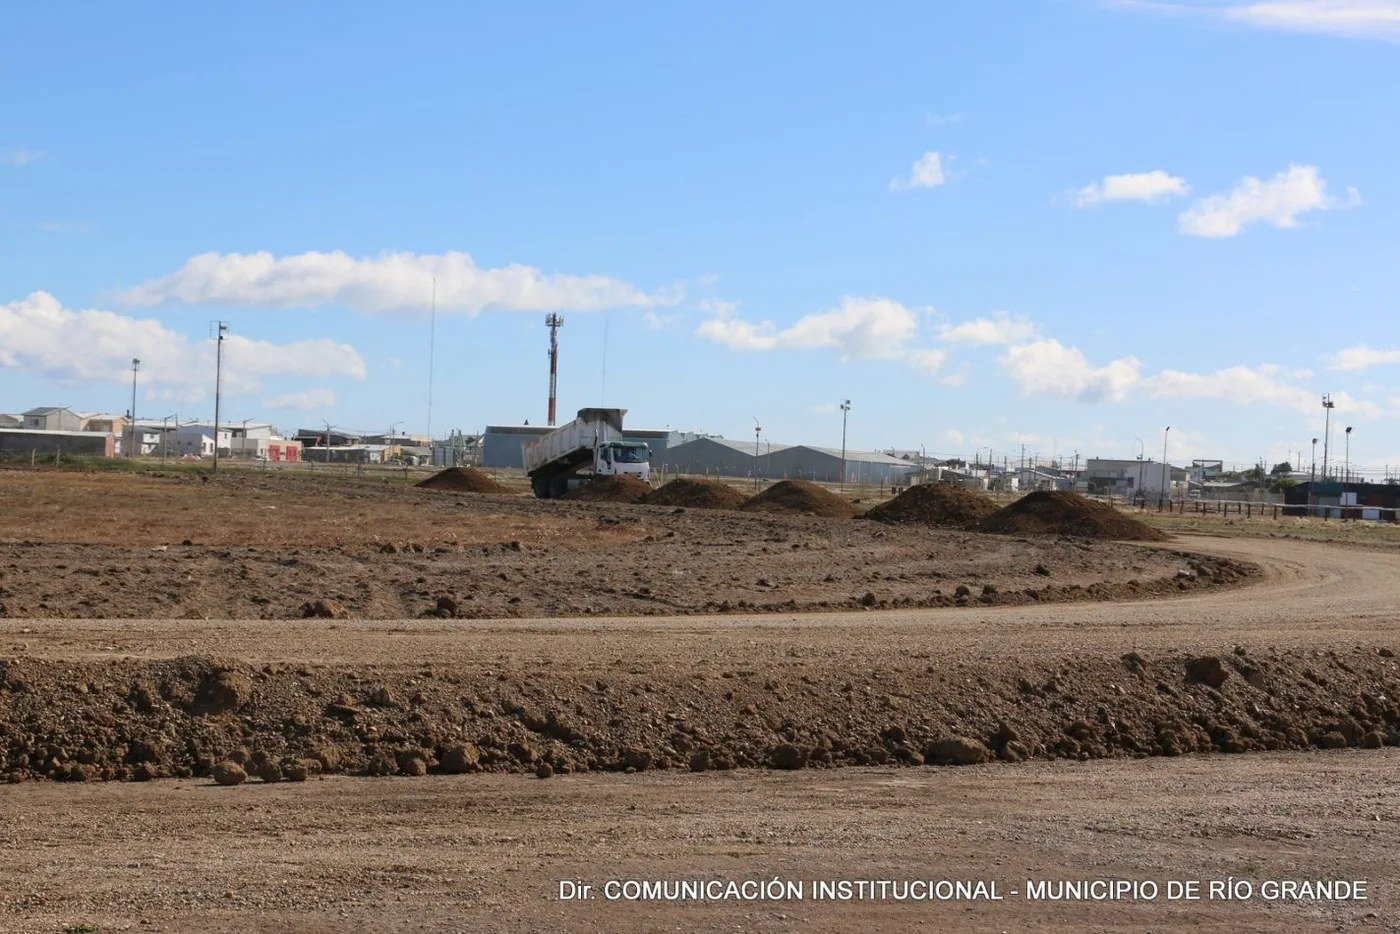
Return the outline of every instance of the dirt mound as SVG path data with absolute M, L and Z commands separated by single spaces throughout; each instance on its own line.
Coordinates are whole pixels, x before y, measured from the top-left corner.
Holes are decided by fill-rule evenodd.
M 571 500 L 623 503 L 640 503 L 652 493 L 652 488 L 646 483 L 631 476 L 615 476 L 595 479 L 566 494 L 563 498 Z
M 689 479 L 677 479 L 667 483 L 647 496 L 644 502 L 651 505 L 672 506 L 711 509 L 739 509 L 747 498 L 731 485 L 720 481 Z
M 806 514 L 829 518 L 852 518 L 855 513 L 854 507 L 841 497 L 814 483 L 802 480 L 783 480 L 744 502 L 740 508 L 746 511 L 754 511 L 796 514 Z
M 505 493 L 509 491 L 485 473 L 475 468 L 449 467 L 416 484 L 420 488 L 442 491 L 455 492 L 493 493 Z
M 973 527 L 973 531 L 1003 534 L 1062 534 L 1088 538 L 1145 541 L 1156 541 L 1166 538 L 1161 532 L 1106 505 L 1071 492 L 1057 491 L 1036 491 L 1027 495 L 983 520 Z
M 995 503 L 983 493 L 966 489 L 956 483 L 940 482 L 913 486 L 890 501 L 875 506 L 865 514 L 866 518 L 888 523 L 912 523 L 944 528 L 966 528 L 998 512 Z
M 956 657 L 922 661 L 908 674 L 908 695 L 891 708 L 886 666 L 816 655 L 802 667 L 756 661 L 756 670 L 722 678 L 725 663 L 698 657 L 685 662 L 704 678 L 663 678 L 655 668 L 615 666 L 606 653 L 576 670 L 518 659 L 491 668 L 412 666 L 391 673 L 362 666 L 255 665 L 207 658 L 78 660 L 0 658 L 0 780 L 47 779 L 76 782 L 206 776 L 223 784 L 301 780 L 316 772 L 417 776 L 433 772 L 551 772 L 799 768 L 883 764 L 970 765 L 990 760 L 1081 759 L 1289 749 L 1400 746 L 1393 656 L 1365 646 L 1330 651 L 1218 649 L 1214 656 L 1192 648 L 1141 653 L 1077 652 L 988 659 L 970 668 Z M 221 676 L 255 686 L 225 710 L 209 710 L 199 701 L 204 683 Z M 813 692 L 809 683 L 845 684 L 841 691 Z M 644 706 L 620 705 L 616 698 L 647 697 Z M 656 711 L 686 711 L 685 719 L 662 718 Z M 781 709 L 781 718 L 755 712 Z

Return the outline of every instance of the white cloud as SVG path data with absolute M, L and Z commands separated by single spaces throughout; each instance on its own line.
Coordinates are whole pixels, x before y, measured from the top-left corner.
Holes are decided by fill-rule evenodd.
M 1032 321 L 1022 316 L 1011 316 L 1005 311 L 996 313 L 992 318 L 977 318 L 955 325 L 944 325 L 939 330 L 939 339 L 947 342 L 992 345 L 1000 345 L 1026 342 L 1038 336 L 1038 329 Z
M 1264 222 L 1278 228 L 1296 228 L 1298 215 L 1310 211 L 1353 206 L 1361 202 L 1357 190 L 1349 188 L 1347 201 L 1340 202 L 1327 194 L 1325 181 L 1319 176 L 1317 167 L 1294 164 L 1267 181 L 1245 176 L 1231 192 L 1215 195 L 1199 200 L 1178 216 L 1179 230 L 1186 235 L 1205 237 L 1229 237 L 1237 234 L 1249 224 Z
M 1400 41 L 1400 0 L 1261 0 L 1257 2 L 1241 2 L 1237 0 L 1192 0 L 1188 2 L 1161 0 L 1114 0 L 1113 6 L 1159 12 L 1208 16 L 1259 28 L 1357 38 L 1369 38 Z
M 890 299 L 847 296 L 831 311 L 806 315 L 788 328 L 779 329 L 770 321 L 756 323 L 737 317 L 731 308 L 703 322 L 694 333 L 737 350 L 756 351 L 818 349 L 833 349 L 842 361 L 870 359 L 898 360 L 928 372 L 934 372 L 947 359 L 943 351 L 918 347 L 915 343 L 919 329 L 917 313 Z
M 1139 361 L 1131 356 L 1115 360 L 1102 367 L 1092 367 L 1078 348 L 1064 346 L 1054 339 L 1047 339 L 1009 347 L 999 360 L 1024 395 L 1039 395 L 1090 402 L 1121 399 L 1138 379 Z
M 1260 403 L 1309 412 L 1320 405 L 1320 397 L 1311 390 L 1287 382 L 1261 368 L 1252 368 L 1242 365 L 1207 373 L 1193 373 L 1167 369 L 1142 381 L 1142 387 L 1152 398 L 1196 398 L 1215 399 L 1245 405 Z
M 939 384 L 954 387 L 962 386 L 966 381 L 971 371 L 971 365 L 968 363 L 963 363 L 955 372 L 945 375 L 938 380 Z
M 831 414 L 838 410 L 837 404 L 832 402 L 825 402 L 811 406 L 809 410 L 816 414 Z
M 130 381 L 132 357 L 142 360 L 139 381 L 148 387 L 163 386 L 190 398 L 212 385 L 215 366 L 215 341 L 193 340 L 153 319 L 141 319 L 99 309 L 67 310 L 53 295 L 41 291 L 0 307 L 0 366 L 19 368 L 61 381 Z M 234 392 L 254 391 L 265 376 L 366 377 L 366 364 L 352 346 L 323 339 L 302 340 L 282 345 L 230 334 L 224 342 L 224 388 Z
M 1140 388 L 1154 398 L 1179 398 L 1213 399 L 1247 406 L 1257 403 L 1291 409 L 1309 415 L 1321 412 L 1321 393 L 1289 381 L 1280 368 L 1266 364 L 1255 368 L 1241 365 L 1203 374 L 1168 370 L 1142 380 Z M 1374 417 L 1380 414 L 1380 408 L 1373 402 L 1358 399 L 1345 392 L 1331 393 L 1337 411 L 1364 417 Z
M 46 157 L 46 152 L 16 147 L 0 150 L 0 163 L 16 167 L 25 167 Z
M 920 188 L 932 188 L 944 184 L 946 177 L 941 154 L 934 150 L 926 153 L 912 164 L 908 178 L 897 178 L 890 180 L 890 190 L 896 191 Z
M 954 429 L 950 429 L 943 432 L 943 438 L 952 444 L 957 445 L 963 444 L 965 437 L 962 432 Z
M 1147 172 L 1108 176 L 1075 192 L 1075 206 L 1081 208 L 1105 202 L 1128 201 L 1139 201 L 1152 204 L 1159 203 L 1190 193 L 1190 187 L 1183 178 L 1173 176 L 1161 169 Z
M 1231 5 L 1225 12 L 1227 18 L 1257 26 L 1295 31 L 1321 33 L 1349 37 L 1374 37 L 1400 39 L 1400 3 L 1395 0 L 1277 0 L 1277 2 L 1258 2 Z
M 1329 369 L 1347 371 L 1361 371 L 1374 366 L 1400 363 L 1400 350 L 1387 350 L 1373 349 L 1363 343 L 1346 348 L 1326 358 L 1329 364 Z
M 943 115 L 932 113 L 926 113 L 926 122 L 931 125 L 946 125 L 962 122 L 962 115 L 958 113 Z
M 335 391 L 324 388 L 316 388 L 306 391 L 279 395 L 263 399 L 263 405 L 269 409 L 322 410 L 335 406 L 337 399 Z
M 663 314 L 648 310 L 643 313 L 642 319 L 645 326 L 648 330 L 666 330 L 672 328 L 681 320 L 681 316 L 675 313 Z
M 518 264 L 491 269 L 479 268 L 470 255 L 456 251 L 434 256 L 392 252 L 358 259 L 339 252 L 310 252 L 278 258 L 267 252 L 244 254 L 205 253 L 191 258 L 176 273 L 140 284 L 121 295 L 124 302 L 141 307 L 174 302 L 280 307 L 344 304 L 369 313 L 426 312 L 431 306 L 435 277 L 437 310 L 472 315 L 491 309 L 512 311 L 595 310 L 619 307 L 652 307 L 677 303 L 681 296 L 664 292 L 648 293 L 622 280 L 599 275 L 546 274 L 537 268 Z

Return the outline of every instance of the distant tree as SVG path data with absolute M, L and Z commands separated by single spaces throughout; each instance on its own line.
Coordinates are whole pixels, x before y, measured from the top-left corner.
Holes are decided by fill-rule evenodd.
M 1270 469 L 1270 476 L 1276 476 L 1290 474 L 1294 471 L 1290 462 L 1285 461 L 1276 464 Z
M 1282 494 L 1288 489 L 1296 485 L 1297 481 L 1290 476 L 1284 476 L 1276 479 L 1272 482 L 1269 488 L 1271 493 Z

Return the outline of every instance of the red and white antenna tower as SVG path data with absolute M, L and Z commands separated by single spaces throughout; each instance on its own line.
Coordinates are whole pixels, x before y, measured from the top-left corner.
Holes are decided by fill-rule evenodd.
M 558 330 L 563 324 L 563 317 L 556 313 L 549 313 L 546 317 L 546 324 L 550 332 L 549 361 L 549 389 L 547 425 L 553 427 L 556 423 L 556 402 L 558 351 Z

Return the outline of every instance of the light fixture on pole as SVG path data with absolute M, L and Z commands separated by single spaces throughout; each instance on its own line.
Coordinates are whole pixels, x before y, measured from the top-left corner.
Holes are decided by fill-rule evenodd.
M 1143 471 L 1145 444 L 1142 439 L 1135 436 L 1135 440 L 1138 440 L 1140 445 L 1140 452 L 1138 457 L 1139 463 L 1139 474 L 1137 484 L 1137 488 L 1134 499 L 1139 495 L 1143 495 Z
M 1347 426 L 1345 429 L 1345 436 L 1346 440 L 1345 449 L 1345 466 L 1344 470 L 1346 483 L 1350 483 L 1349 454 L 1349 441 L 1353 426 Z
M 1322 403 L 1325 413 L 1325 421 L 1323 442 L 1324 446 L 1324 456 L 1322 474 L 1322 479 L 1325 483 L 1328 478 L 1329 452 L 1330 446 L 1330 420 L 1334 403 L 1330 394 L 1323 394 Z
M 847 419 L 851 406 L 851 401 L 847 399 L 841 403 L 840 407 L 843 413 L 842 446 L 840 468 L 841 472 L 840 483 L 841 490 L 844 491 L 844 486 L 846 478 L 846 451 Z
M 212 470 L 217 473 L 219 458 L 219 436 L 221 405 L 221 379 L 222 345 L 226 339 L 228 324 L 223 321 L 216 321 L 216 381 L 213 456 Z
M 131 424 L 131 445 L 127 456 L 134 457 L 139 454 L 139 436 L 136 425 L 136 409 L 137 375 L 141 361 L 137 358 L 132 358 L 132 365 L 133 378 L 132 387 Z
M 161 449 L 162 462 L 168 458 L 169 439 L 168 430 L 168 421 L 173 418 L 176 419 L 176 428 L 178 433 L 178 414 L 169 414 L 162 418 Z
M 754 416 L 755 426 L 755 443 L 754 466 L 754 487 L 756 493 L 759 486 L 759 448 L 762 429 L 758 419 Z

